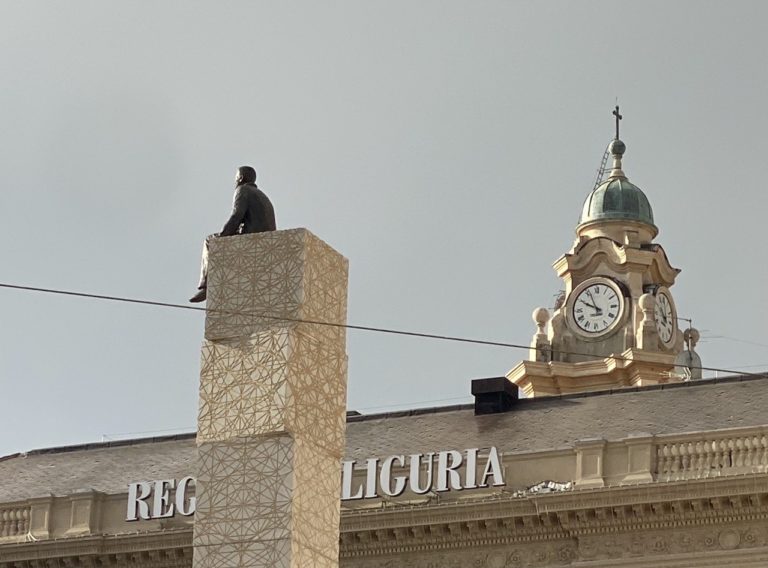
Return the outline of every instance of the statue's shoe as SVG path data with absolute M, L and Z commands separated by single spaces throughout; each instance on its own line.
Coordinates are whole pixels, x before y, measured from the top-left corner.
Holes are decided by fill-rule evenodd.
M 202 288 L 192 297 L 188 301 L 192 303 L 197 303 L 205 301 L 207 296 L 207 290 L 206 288 Z

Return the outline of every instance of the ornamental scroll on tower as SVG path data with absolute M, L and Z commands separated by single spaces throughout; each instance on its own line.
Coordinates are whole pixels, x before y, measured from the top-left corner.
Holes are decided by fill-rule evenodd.
M 621 117 L 616 106 L 616 135 L 608 149 L 613 161 L 608 177 L 594 188 L 585 201 L 576 233 L 577 237 L 572 249 L 554 263 L 555 270 L 564 283 L 564 292 L 558 299 L 552 314 L 544 308 L 535 309 L 533 317 L 538 329 L 532 340 L 529 361 L 523 361 L 506 375 L 529 396 L 553 395 L 626 386 L 640 386 L 686 379 L 683 375 L 675 372 L 675 363 L 683 348 L 683 333 L 679 330 L 676 308 L 671 289 L 680 270 L 671 265 L 662 246 L 654 241 L 658 233 L 650 203 L 640 188 L 629 182 L 621 163 L 627 147 L 619 138 L 619 121 Z
M 345 443 L 347 355 L 346 357 L 347 260 L 304 228 L 216 238 L 210 242 L 207 313 L 201 367 L 197 445 L 199 454 L 193 568 L 338 567 L 341 464 Z M 332 323 L 319 326 L 307 321 Z

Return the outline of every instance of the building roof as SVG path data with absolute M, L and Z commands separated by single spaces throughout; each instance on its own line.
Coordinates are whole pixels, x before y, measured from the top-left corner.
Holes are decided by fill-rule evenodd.
M 655 227 L 652 209 L 649 201 L 641 189 L 624 178 L 616 178 L 605 181 L 589 194 L 585 201 L 579 223 L 582 224 L 598 220 L 632 220 L 642 222 Z
M 466 448 L 495 446 L 503 453 L 529 452 L 572 447 L 577 440 L 593 438 L 616 440 L 635 433 L 667 434 L 763 425 L 768 424 L 765 409 L 768 405 L 768 377 L 737 376 L 720 379 L 563 396 L 520 400 L 510 412 L 475 417 L 472 405 L 463 405 L 348 417 L 346 459 L 364 460 L 370 457 Z M 66 495 L 90 489 L 107 493 L 125 493 L 128 484 L 137 481 L 178 478 L 196 474 L 196 453 L 194 435 L 190 434 L 38 450 L 0 458 L 0 503 L 50 495 Z

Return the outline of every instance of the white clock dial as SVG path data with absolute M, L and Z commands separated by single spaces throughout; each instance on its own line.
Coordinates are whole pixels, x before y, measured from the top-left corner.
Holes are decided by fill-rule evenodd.
M 672 339 L 675 327 L 675 316 L 670 299 L 665 293 L 660 292 L 656 295 L 656 299 L 654 312 L 656 328 L 660 339 L 663 343 L 668 344 Z
M 599 334 L 609 329 L 619 318 L 622 312 L 622 304 L 623 300 L 614 286 L 609 285 L 604 281 L 598 281 L 588 285 L 578 292 L 571 307 L 573 321 L 580 330 L 589 334 Z

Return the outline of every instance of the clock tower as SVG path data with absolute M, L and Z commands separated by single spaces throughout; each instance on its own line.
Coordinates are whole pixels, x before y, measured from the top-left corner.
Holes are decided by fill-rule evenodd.
M 595 187 L 585 200 L 576 232 L 577 237 L 572 248 L 554 262 L 554 268 L 564 284 L 564 291 L 559 298 L 552 313 L 544 308 L 535 309 L 533 317 L 538 329 L 532 341 L 529 360 L 520 363 L 507 374 L 508 378 L 519 386 L 527 396 L 554 395 L 627 386 L 640 386 L 682 380 L 674 371 L 676 359 L 683 349 L 683 333 L 679 330 L 675 303 L 671 289 L 680 270 L 671 265 L 662 246 L 654 241 L 659 232 L 654 222 L 652 208 L 645 194 L 626 177 L 622 162 L 627 147 L 619 138 L 619 121 L 621 117 L 616 106 L 616 135 L 608 149 L 614 161 L 607 179 Z

